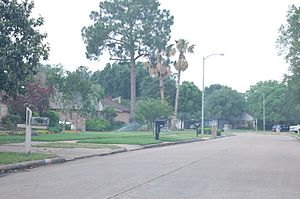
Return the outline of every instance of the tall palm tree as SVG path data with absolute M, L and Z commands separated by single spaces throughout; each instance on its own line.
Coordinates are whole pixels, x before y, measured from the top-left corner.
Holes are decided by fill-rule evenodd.
M 186 53 L 194 53 L 194 49 L 195 45 L 189 45 L 189 43 L 187 40 L 183 39 L 180 39 L 175 41 L 177 54 L 178 53 L 179 53 L 178 60 L 174 62 L 174 66 L 177 71 L 177 83 L 176 94 L 174 111 L 174 115 L 172 121 L 172 130 L 176 129 L 175 128 L 176 120 L 178 109 L 179 90 L 180 86 L 181 72 L 185 71 L 188 67 L 188 63 L 185 56 Z
M 164 100 L 164 80 L 171 72 L 170 63 L 171 65 L 170 57 L 174 55 L 176 51 L 173 45 L 169 45 L 163 50 L 161 50 L 156 53 L 151 59 L 150 57 L 150 62 L 146 62 L 145 65 L 145 67 L 150 71 L 148 72 L 152 75 L 158 76 L 159 78 L 160 97 L 162 103 Z

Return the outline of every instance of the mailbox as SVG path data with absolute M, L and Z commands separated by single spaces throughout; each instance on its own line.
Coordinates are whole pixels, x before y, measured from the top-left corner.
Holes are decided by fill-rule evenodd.
M 159 140 L 159 134 L 161 130 L 161 128 L 165 126 L 165 120 L 156 120 L 155 123 L 155 139 L 158 140 Z

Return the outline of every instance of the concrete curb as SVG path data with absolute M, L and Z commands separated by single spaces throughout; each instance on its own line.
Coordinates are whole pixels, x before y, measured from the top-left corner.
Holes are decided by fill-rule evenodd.
M 201 141 L 205 141 L 227 137 L 230 137 L 228 136 L 218 136 L 220 137 L 215 137 L 207 139 L 200 138 L 196 138 L 189 140 L 181 141 L 177 142 L 173 142 L 154 144 L 146 145 L 139 148 L 128 150 L 126 148 L 122 148 L 114 150 L 110 152 L 101 153 L 97 154 L 90 155 L 78 157 L 76 157 L 72 159 L 67 160 L 64 158 L 60 157 L 56 158 L 48 159 L 33 161 L 23 162 L 19 163 L 0 166 L 0 174 L 12 172 L 19 170 L 27 169 L 35 167 L 43 166 L 47 165 L 56 164 L 72 161 L 89 158 L 94 157 L 111 155 L 125 152 L 134 151 L 145 149 L 175 145 L 182 144 L 197 142 Z
M 30 161 L 13 164 L 6 165 L 0 166 L 0 173 L 8 173 L 8 172 L 17 170 L 26 169 L 34 167 L 42 166 L 44 165 L 57 164 L 62 163 L 66 161 L 64 158 L 58 157 L 59 158 L 46 159 L 42 160 Z
M 226 137 L 230 137 L 231 135 L 229 136 L 219 136 L 206 139 L 200 138 L 196 138 L 189 140 L 180 141 L 176 142 L 171 142 L 165 143 L 153 144 L 142 146 L 141 148 L 129 150 L 127 151 L 133 151 L 145 149 L 159 147 L 170 146 L 180 144 L 184 144 L 196 142 L 202 141 L 206 141 L 214 139 L 224 138 Z
M 72 159 L 66 160 L 66 162 L 78 160 L 88 158 L 101 156 L 105 156 L 119 153 L 127 152 L 128 150 L 125 148 L 119 148 L 121 149 L 116 149 L 110 152 L 101 153 L 97 154 L 88 155 L 79 157 L 76 157 Z

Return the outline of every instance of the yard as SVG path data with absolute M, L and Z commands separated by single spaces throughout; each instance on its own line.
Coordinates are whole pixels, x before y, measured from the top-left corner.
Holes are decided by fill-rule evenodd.
M 155 140 L 154 137 L 153 132 L 135 132 L 137 131 L 129 132 L 81 132 L 79 133 L 69 132 L 62 134 L 40 134 L 36 136 L 32 136 L 32 141 L 54 142 L 59 141 L 77 140 L 78 143 L 116 144 L 127 144 L 142 145 L 153 144 L 163 142 L 173 142 L 193 139 L 196 138 L 195 131 L 189 130 L 191 131 L 164 132 L 160 132 L 160 140 Z M 24 134 L 18 135 L 9 135 L 5 134 L 0 136 L 0 144 L 24 142 L 25 137 Z M 211 135 L 199 135 L 199 137 L 211 137 Z

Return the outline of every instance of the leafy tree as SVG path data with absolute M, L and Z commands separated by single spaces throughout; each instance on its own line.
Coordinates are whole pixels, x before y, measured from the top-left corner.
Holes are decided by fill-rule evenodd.
M 107 64 L 105 68 L 101 71 L 97 71 L 93 73 L 91 78 L 94 83 L 99 84 L 101 85 L 104 90 L 104 92 L 106 96 L 110 95 L 113 97 L 117 97 L 121 96 L 124 99 L 130 99 L 130 68 L 129 64 L 125 63 L 121 63 L 117 64 L 113 64 Z M 142 63 L 137 63 L 136 69 L 137 75 L 136 83 L 137 91 L 137 97 L 141 96 L 141 83 L 145 77 L 150 75 L 144 67 Z
M 43 25 L 43 18 L 41 17 L 35 19 L 30 17 L 34 4 L 32 1 L 26 0 L 19 1 L 15 0 L 0 0 L 0 20 L 1 18 L 0 27 L 0 92 L 3 91 L 5 95 L 11 95 L 15 96 L 18 92 L 21 92 L 23 86 L 25 86 L 27 78 L 36 72 L 37 65 L 41 59 L 47 60 L 49 47 L 42 42 L 46 37 L 46 35 L 39 32 L 38 28 Z
M 44 73 L 46 77 L 46 80 L 45 85 L 53 89 L 53 93 L 50 97 L 51 104 L 52 103 L 59 107 L 61 114 L 64 115 L 64 119 L 62 131 L 64 134 L 66 125 L 67 119 L 67 114 L 71 111 L 71 107 L 66 95 L 65 92 L 69 88 L 66 88 L 66 79 L 67 75 L 65 70 L 64 70 L 62 65 L 55 65 L 53 66 L 49 65 L 39 66 L 39 73 Z
M 205 96 L 207 96 L 213 93 L 214 91 L 219 90 L 220 90 L 226 87 L 227 89 L 228 87 L 223 85 L 217 84 L 214 84 L 210 85 L 211 86 L 205 88 Z
M 99 6 L 100 10 L 91 12 L 90 17 L 94 24 L 82 29 L 82 35 L 86 45 L 87 57 L 91 59 L 98 59 L 101 54 L 107 49 L 111 55 L 111 59 L 130 63 L 131 101 L 131 114 L 134 115 L 136 107 L 136 63 L 137 59 L 147 56 L 158 47 L 166 45 L 170 38 L 171 29 L 170 28 L 173 23 L 173 18 L 167 10 L 159 10 L 160 3 L 156 0 L 107 0 L 100 2 Z
M 206 113 L 207 111 L 206 116 L 212 119 L 218 120 L 222 120 L 227 121 L 232 124 L 235 124 L 236 121 L 238 121 L 242 113 L 242 112 L 246 110 L 246 105 L 244 96 L 240 93 L 228 87 L 223 87 L 222 89 L 214 90 L 211 94 L 206 97 L 205 105 Z
M 141 97 L 144 98 L 153 98 L 158 99 L 162 96 L 159 96 L 160 91 L 159 84 L 159 78 L 155 77 L 147 76 L 149 77 L 145 77 L 141 85 L 142 94 Z M 166 102 L 173 107 L 175 102 L 176 86 L 176 81 L 170 77 L 168 77 L 164 79 L 164 97 Z
M 276 123 L 287 122 L 295 117 L 292 115 L 295 111 L 290 97 L 288 91 L 287 86 L 277 81 L 271 80 L 269 81 L 259 82 L 255 85 L 250 87 L 250 90 L 246 92 L 247 105 L 249 109 L 253 116 L 259 120 L 263 120 L 263 93 L 265 97 L 265 118 L 267 122 L 272 124 Z
M 197 116 L 201 109 L 201 92 L 197 86 L 192 82 L 190 82 L 184 81 L 180 87 L 179 103 L 179 107 L 178 109 L 180 114 L 178 115 L 182 116 L 179 118 L 185 120 L 190 119 L 196 119 L 195 116 Z
M 280 35 L 277 40 L 277 47 L 279 51 L 279 54 L 284 56 L 286 62 L 290 64 L 290 70 L 293 72 L 299 72 L 300 68 L 300 56 L 299 58 L 300 50 L 300 7 L 297 8 L 294 4 L 288 8 L 290 9 L 289 10 L 287 16 L 287 24 L 283 25 L 282 24 L 279 30 L 280 34 Z
M 179 53 L 178 60 L 174 62 L 174 66 L 177 71 L 177 85 L 175 101 L 174 114 L 174 116 L 172 120 L 172 129 L 175 129 L 176 120 L 178 109 L 179 93 L 181 74 L 181 72 L 186 70 L 188 68 L 188 64 L 187 60 L 185 56 L 186 53 L 193 53 L 195 45 L 189 45 L 189 43 L 188 41 L 183 39 L 180 39 L 175 41 L 176 43 L 176 51 Z
M 154 123 L 156 119 L 167 118 L 171 115 L 172 112 L 172 108 L 167 104 L 168 103 L 162 102 L 158 99 L 146 98 L 148 99 L 140 100 L 137 103 L 137 108 L 135 118 L 138 122 L 142 123 L 147 124 L 148 130 L 153 129 Z
M 9 98 L 8 102 L 9 108 L 11 113 L 16 114 L 23 118 L 25 117 L 25 111 L 26 107 L 30 108 L 33 112 L 36 112 L 40 114 L 47 111 L 49 107 L 49 100 L 53 90 L 50 88 L 42 86 L 40 82 L 30 82 L 32 83 L 27 83 L 25 87 L 25 93 L 23 94 L 19 94 L 15 97 L 13 98 Z
M 290 119 L 291 122 L 295 123 L 295 124 L 300 122 L 300 81 L 300 74 L 293 74 L 295 75 L 287 76 L 286 76 L 285 80 L 284 80 L 287 86 L 287 96 L 290 102 L 289 106 L 290 108 L 290 113 L 292 113 L 292 115 Z
M 74 109 L 77 113 L 76 121 L 76 129 L 78 126 L 78 116 L 85 115 L 86 115 L 95 111 L 95 106 L 97 102 L 97 96 L 96 98 L 92 89 L 93 88 L 92 83 L 90 79 L 91 75 L 91 72 L 86 67 L 82 66 L 80 66 L 73 72 L 67 72 L 67 76 L 65 82 L 63 93 L 65 99 L 70 105 L 68 109 L 70 111 L 74 111 Z
M 171 68 L 170 66 L 171 62 L 170 57 L 174 55 L 175 54 L 175 50 L 173 47 L 173 45 L 168 45 L 165 49 L 161 50 L 158 50 L 158 52 L 153 54 L 154 55 L 150 56 L 150 61 L 145 63 L 146 68 L 149 70 L 150 74 L 155 76 L 159 77 L 160 98 L 162 100 L 160 101 L 164 101 L 165 95 L 164 83 L 164 79 L 169 75 L 171 74 Z
M 92 84 L 91 83 L 92 96 L 97 103 L 100 102 L 101 98 L 102 100 L 104 96 L 104 90 L 100 84 L 95 84 L 91 82 Z
M 286 62 L 290 64 L 290 74 L 286 76 L 285 80 L 288 84 L 289 92 L 291 92 L 295 104 L 294 108 L 295 108 L 297 112 L 300 112 L 300 80 L 299 82 L 300 76 L 300 7 L 295 7 L 297 6 L 293 5 L 289 7 L 287 18 L 287 23 L 281 26 L 279 30 L 280 34 L 277 40 L 277 47 L 280 55 L 283 55 Z

